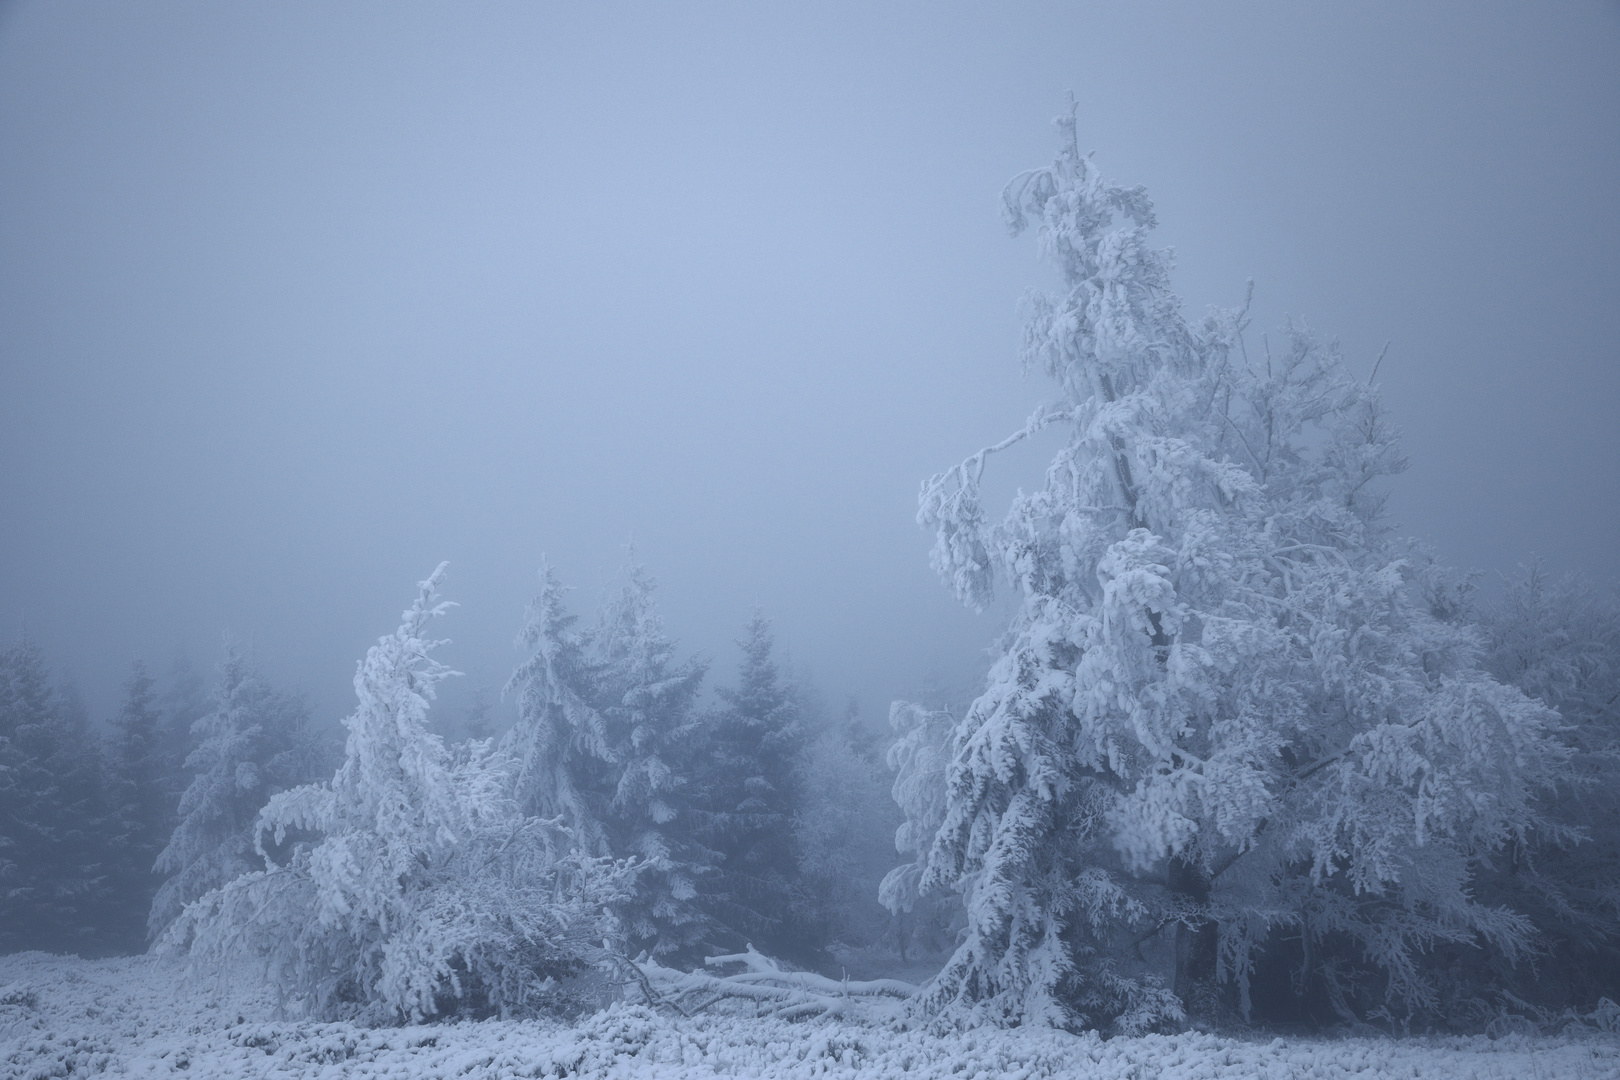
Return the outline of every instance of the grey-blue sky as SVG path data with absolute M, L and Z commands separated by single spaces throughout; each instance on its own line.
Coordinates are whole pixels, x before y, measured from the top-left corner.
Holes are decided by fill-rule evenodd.
M 1005 238 L 995 200 L 1008 175 L 1051 158 L 1050 119 L 1071 87 L 1105 173 L 1150 188 L 1188 306 L 1234 302 L 1257 280 L 1257 331 L 1293 315 L 1340 339 L 1355 366 L 1392 342 L 1381 376 L 1414 465 L 1395 485 L 1393 513 L 1457 564 L 1504 568 L 1539 552 L 1556 568 L 1620 575 L 1620 373 L 1613 327 L 1620 288 L 1620 17 L 1612 4 L 1364 4 L 642 5 L 31 4 L 0 15 L 0 620 L 26 619 L 105 715 L 133 655 L 164 662 L 179 642 L 207 660 L 222 629 L 256 640 L 273 674 L 312 689 L 325 716 L 342 712 L 353 663 L 439 558 L 452 559 L 451 660 L 485 685 L 500 683 L 542 552 L 591 606 L 631 537 L 661 582 L 670 630 L 728 665 L 730 639 L 756 603 L 831 692 L 856 692 L 873 715 L 928 675 L 971 667 L 996 622 L 959 611 L 932 577 L 912 515 L 917 481 L 1015 427 L 1044 390 L 1018 376 L 1016 300 L 1044 277 L 1030 241 Z

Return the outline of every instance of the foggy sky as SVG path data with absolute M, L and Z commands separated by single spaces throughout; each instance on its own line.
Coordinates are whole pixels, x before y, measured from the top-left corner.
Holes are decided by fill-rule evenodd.
M 590 613 L 631 541 L 659 581 L 668 630 L 730 682 L 738 629 L 756 604 L 830 697 L 855 694 L 872 719 L 932 677 L 954 684 L 981 672 L 999 620 L 960 610 L 926 566 L 930 538 L 913 524 L 918 482 L 1018 427 L 1047 389 L 1018 368 L 1018 297 L 1050 279 L 1029 238 L 1007 238 L 996 199 L 1012 174 L 1050 161 L 1065 90 L 1079 98 L 1081 136 L 1108 177 L 1149 188 L 1189 311 L 1236 303 L 1256 279 L 1254 338 L 1292 316 L 1339 340 L 1355 372 L 1391 342 L 1380 376 L 1413 466 L 1393 484 L 1392 514 L 1451 563 L 1497 571 L 1541 554 L 1553 569 L 1620 576 L 1620 368 L 1615 341 L 1620 275 L 1620 13 L 1609 3 L 551 5 L 183 4 L 23 4 L 0 10 L 0 628 L 26 625 L 105 719 L 134 656 L 163 668 L 179 648 L 210 668 L 223 630 L 254 644 L 274 679 L 311 691 L 323 720 L 350 711 L 353 666 L 441 558 L 451 560 L 445 660 L 469 674 L 460 691 L 500 685 L 518 658 L 511 645 L 544 554 Z M 1040 459 L 1026 455 L 994 484 L 1039 483 Z

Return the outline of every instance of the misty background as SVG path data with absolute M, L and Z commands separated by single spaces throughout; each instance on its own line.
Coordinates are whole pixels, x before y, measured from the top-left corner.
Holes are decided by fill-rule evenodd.
M 1620 378 L 1614 327 L 1620 284 L 1620 7 L 1571 4 L 1011 4 L 624 5 L 10 4 L 0 21 L 0 628 L 27 627 L 100 721 L 113 713 L 134 657 L 161 671 L 180 652 L 207 674 L 225 631 L 252 644 L 270 677 L 307 690 L 323 723 L 349 712 L 354 665 L 440 559 L 450 559 L 446 660 L 469 675 L 448 685 L 446 708 L 505 681 L 537 566 L 548 556 L 587 619 L 632 542 L 657 579 L 669 633 L 717 662 L 711 682 L 729 683 L 743 620 L 761 606 L 796 663 L 834 703 L 854 694 L 869 724 L 925 684 L 971 685 L 1005 619 L 963 611 L 933 576 L 914 516 L 918 482 L 1018 427 L 1047 389 L 1019 372 L 1019 296 L 1047 279 L 1030 240 L 1008 240 L 997 203 L 1008 177 L 1050 161 L 1065 90 L 1078 97 L 1081 136 L 1108 177 L 1148 186 L 1188 309 L 1237 304 L 1255 279 L 1254 342 L 1290 315 L 1341 341 L 1352 370 L 1368 371 L 1387 340 L 1380 379 L 1413 465 L 1394 485 L 1390 514 L 1452 564 L 1498 572 L 1540 555 L 1551 570 L 1620 576 Z M 1035 481 L 1046 455 L 1037 446 L 991 473 L 1003 491 Z

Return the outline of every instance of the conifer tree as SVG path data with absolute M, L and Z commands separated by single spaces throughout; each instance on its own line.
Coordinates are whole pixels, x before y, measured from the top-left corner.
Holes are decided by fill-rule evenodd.
M 175 828 L 156 861 L 155 870 L 166 877 L 154 896 L 147 931 L 154 940 L 190 901 L 261 865 L 255 851 L 254 822 L 271 795 L 309 780 L 318 768 L 324 752 L 308 725 L 308 707 L 300 697 L 267 686 L 249 659 L 227 640 L 215 687 L 212 711 L 197 720 L 192 731 L 197 744 L 184 763 L 193 776 L 180 801 Z
M 211 712 L 214 706 L 212 690 L 184 653 L 176 655 L 160 683 L 159 707 L 162 713 L 160 747 L 160 756 L 164 770 L 164 783 L 167 794 L 170 829 L 177 823 L 177 807 L 192 778 L 184 763 L 196 745 L 193 730 L 198 721 Z
M 1526 943 L 1525 919 L 1474 901 L 1469 887 L 1483 859 L 1544 824 L 1538 799 L 1566 757 L 1549 735 L 1552 713 L 1481 671 L 1472 635 L 1433 618 L 1418 596 L 1412 561 L 1381 524 L 1378 482 L 1403 464 L 1374 389 L 1349 377 L 1335 351 L 1296 331 L 1278 355 L 1246 359 L 1241 310 L 1186 322 L 1169 287 L 1169 257 L 1147 243 L 1155 217 L 1145 193 L 1105 182 L 1079 151 L 1071 112 L 1055 164 L 1015 178 L 1004 199 L 1013 232 L 1035 225 L 1042 252 L 1063 276 L 1060 293 L 1032 296 L 1024 357 L 1058 386 L 1021 432 L 923 484 L 918 520 L 935 531 L 934 565 L 963 601 L 981 607 L 1000 578 L 1022 601 L 982 693 L 954 731 L 945 810 L 920 887 L 957 889 L 966 901 L 967 934 L 923 1001 L 946 1015 L 1004 1023 L 1090 1024 L 1130 1032 L 1176 1018 L 1181 1008 L 1153 972 L 1202 1013 L 1218 1008 L 1224 983 L 1244 1009 L 1257 956 L 1285 927 L 1306 943 L 1293 973 L 1309 991 L 1403 1012 L 1434 1001 L 1415 958 L 1435 942 L 1483 940 L 1510 955 Z M 1040 490 L 1017 496 L 1003 522 L 991 527 L 978 500 L 987 457 L 1040 429 L 1068 431 Z M 1370 979 L 1346 984 L 1352 967 Z
M 142 662 L 135 661 L 125 688 L 125 701 L 113 722 L 108 774 L 110 811 L 107 833 L 115 858 L 114 882 L 118 900 L 109 932 L 124 950 L 142 952 L 146 942 L 146 921 L 159 880 L 154 873 L 154 861 L 166 845 L 174 824 L 162 723 L 153 681 Z
M 1549 812 L 1554 825 L 1532 844 L 1514 844 L 1484 873 L 1477 889 L 1482 900 L 1529 913 L 1537 925 L 1541 956 L 1535 964 L 1510 968 L 1498 957 L 1475 950 L 1452 949 L 1437 953 L 1432 966 L 1445 969 L 1461 1012 L 1478 1005 L 1482 987 L 1503 990 L 1548 1009 L 1590 1011 L 1602 998 L 1620 999 L 1620 592 L 1576 574 L 1553 579 L 1538 561 L 1505 582 L 1500 597 L 1478 606 L 1463 604 L 1458 617 L 1476 620 L 1484 635 L 1485 663 L 1494 675 L 1558 711 L 1561 721 L 1559 736 L 1573 754 Z
M 911 937 L 915 932 L 919 906 L 931 910 L 935 898 L 920 887 L 927 866 L 930 846 L 944 820 L 952 734 L 957 722 L 950 710 L 933 710 L 915 703 L 895 701 L 891 708 L 890 724 L 895 736 L 887 755 L 888 768 L 894 773 L 891 796 L 905 820 L 895 829 L 894 849 L 907 860 L 889 870 L 880 884 L 877 897 L 896 919 L 898 943 L 903 960 Z
M 864 731 L 852 723 L 850 711 L 837 719 L 812 715 L 797 769 L 800 798 L 794 814 L 794 840 L 797 851 L 799 883 L 809 900 L 805 918 L 809 944 L 821 952 L 842 945 L 864 950 L 874 947 L 891 928 L 891 918 L 879 900 L 881 881 L 896 863 L 893 840 L 899 816 L 888 794 L 889 782 L 883 766 L 869 755 Z
M 518 720 L 502 739 L 502 746 L 519 764 L 514 793 L 524 813 L 547 819 L 558 819 L 592 855 L 609 853 L 607 825 L 618 757 L 599 705 L 599 664 L 590 653 L 591 636 L 575 629 L 578 617 L 567 611 L 564 601 L 565 588 L 547 564 L 540 569 L 541 591 L 529 607 L 516 645 L 529 654 L 514 672 L 506 687 L 516 698 Z
M 702 904 L 714 922 L 737 937 L 736 945 L 750 943 L 776 957 L 801 955 L 810 936 L 803 924 L 809 901 L 799 880 L 799 856 L 792 817 L 800 801 L 798 769 L 805 741 L 798 704 L 777 668 L 770 622 L 756 611 L 744 629 L 737 686 L 717 690 L 722 706 L 705 718 L 706 737 L 695 742 L 703 751 L 695 764 L 694 795 L 701 841 L 716 852 L 720 861 L 701 888 Z
M 603 607 L 595 626 L 579 632 L 562 604 L 563 589 L 549 570 L 542 570 L 542 593 L 531 606 L 519 645 L 533 651 L 507 685 L 518 695 L 519 719 L 503 741 L 518 763 L 519 802 L 529 813 L 559 817 L 591 854 L 637 859 L 639 885 L 619 911 L 632 947 L 688 959 L 712 926 L 698 903 L 698 878 L 709 872 L 717 856 L 700 841 L 689 785 L 697 763 L 691 758 L 701 731 L 693 708 L 706 667 L 695 658 L 678 664 L 653 601 L 653 579 L 633 559 L 624 572 L 624 583 Z
M 640 870 L 638 888 L 620 914 L 633 944 L 659 955 L 691 959 L 712 928 L 698 901 L 699 879 L 709 874 L 715 861 L 714 852 L 701 842 L 688 786 L 697 767 L 692 755 L 702 735 L 693 709 L 707 666 L 697 658 L 675 662 L 675 643 L 667 635 L 653 598 L 656 584 L 643 567 L 632 560 L 623 572 L 624 583 L 603 610 L 593 641 L 600 666 L 601 711 L 613 740 L 617 769 L 608 822 L 613 855 L 638 859 Z
M 274 794 L 257 818 L 254 846 L 261 867 L 207 893 L 186 910 L 164 937 L 164 948 L 186 948 L 194 965 L 205 968 L 245 954 L 261 961 L 278 986 L 313 1015 L 416 1021 L 448 1009 L 492 1010 L 504 1016 L 543 1007 L 554 977 L 575 973 L 615 928 L 603 908 L 620 898 L 623 868 L 567 851 L 553 825 L 519 815 L 511 799 L 510 760 L 479 743 L 454 756 L 425 724 L 437 684 L 454 672 L 429 655 L 444 642 L 427 638 L 428 625 L 451 605 L 437 602 L 444 563 L 420 587 L 399 628 L 370 649 L 354 679 L 358 708 L 347 720 L 345 759 L 330 780 Z M 307 837 L 279 861 L 270 859 L 266 844 L 284 845 L 295 833 Z
M 0 653 L 0 835 L 0 952 L 28 949 L 89 954 L 105 952 L 109 944 L 102 929 L 110 902 L 111 847 L 106 841 L 100 752 L 82 717 L 74 717 L 52 685 L 39 644 L 25 634 Z

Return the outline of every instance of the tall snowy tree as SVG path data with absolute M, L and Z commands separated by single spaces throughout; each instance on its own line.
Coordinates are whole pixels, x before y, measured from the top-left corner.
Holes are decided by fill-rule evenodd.
M 166 947 L 187 947 L 194 963 L 207 968 L 247 953 L 263 962 L 276 983 L 315 1016 L 355 1015 L 419 1021 L 448 1007 L 480 1006 L 508 1014 L 533 1011 L 546 997 L 550 978 L 576 972 L 614 927 L 602 909 L 619 898 L 624 872 L 602 861 L 567 853 L 553 824 L 519 816 L 510 796 L 509 760 L 480 746 L 454 757 L 425 725 L 437 684 L 453 673 L 429 654 L 442 643 L 426 637 L 428 625 L 451 605 L 437 602 L 444 563 L 420 587 L 399 628 L 370 649 L 354 677 L 359 706 L 349 719 L 344 761 L 331 780 L 274 794 L 254 825 L 261 869 L 232 881 L 189 906 L 164 940 Z M 291 832 L 310 836 L 283 865 L 268 859 L 264 840 L 284 844 Z
M 110 947 L 103 930 L 111 900 L 111 846 L 106 841 L 100 748 L 81 717 L 76 717 L 53 688 L 42 650 L 26 633 L 0 652 L 0 951 L 35 949 L 57 952 L 101 953 Z
M 109 931 L 125 951 L 142 952 L 146 944 L 146 921 L 159 880 L 154 873 L 154 864 L 174 828 L 175 805 L 171 802 L 162 716 L 158 706 L 155 684 L 141 661 L 134 662 L 125 689 L 125 700 L 112 726 L 107 789 L 110 806 L 106 833 L 116 855 L 114 879 L 118 900 Z
M 308 707 L 301 698 L 269 687 L 256 672 L 249 658 L 227 641 L 214 692 L 213 709 L 195 722 L 193 733 L 197 744 L 185 761 L 193 776 L 180 801 L 175 828 L 155 862 L 155 870 L 166 877 L 155 894 L 148 923 L 148 934 L 155 939 L 190 901 L 261 865 L 255 853 L 254 822 L 271 795 L 312 779 L 320 766 L 324 750 L 308 726 Z
M 1055 164 L 1016 177 L 1004 195 L 1013 232 L 1035 225 L 1041 250 L 1063 279 L 1057 294 L 1031 296 L 1024 360 L 1053 379 L 1058 392 L 1020 432 L 923 484 L 918 520 L 935 531 L 934 565 L 965 603 L 982 607 L 999 576 L 1021 599 L 982 693 L 954 732 L 944 814 L 919 886 L 959 890 L 969 920 L 963 942 L 926 992 L 924 1004 L 964 1020 L 1101 1025 L 1132 1032 L 1179 1015 L 1177 1000 L 1152 978 L 1155 966 L 1197 1010 L 1213 1008 L 1216 979 L 1230 983 L 1245 1008 L 1256 955 L 1285 927 L 1306 943 L 1294 971 L 1304 985 L 1344 997 L 1343 958 L 1377 974 L 1377 1001 L 1399 1011 L 1433 1000 L 1414 958 L 1433 942 L 1485 940 L 1510 953 L 1526 940 L 1524 919 L 1473 901 L 1469 885 L 1482 860 L 1541 824 L 1537 800 L 1566 756 L 1549 734 L 1551 711 L 1481 671 L 1474 637 L 1433 617 L 1416 593 L 1411 562 L 1380 523 L 1377 481 L 1403 465 L 1374 389 L 1347 374 L 1335 351 L 1296 331 L 1279 353 L 1251 362 L 1243 352 L 1241 311 L 1186 322 L 1169 287 L 1169 256 L 1148 246 L 1154 215 L 1144 191 L 1105 182 L 1078 148 L 1071 110 Z M 1002 523 L 990 526 L 979 500 L 981 473 L 992 454 L 1048 427 L 1069 432 L 1039 490 L 1017 496 Z
M 516 697 L 518 720 L 502 739 L 502 746 L 520 764 L 514 790 L 523 812 L 561 820 L 591 854 L 602 855 L 609 851 L 607 824 L 612 793 L 616 785 L 617 754 L 605 720 L 598 708 L 600 665 L 590 651 L 591 635 L 574 628 L 579 618 L 565 609 L 565 588 L 548 564 L 540 570 L 541 591 L 530 605 L 516 646 L 529 654 L 513 674 L 506 687 Z
M 214 710 L 212 689 L 184 654 L 177 654 L 160 681 L 159 705 L 162 715 L 160 749 L 171 820 L 175 817 L 180 800 L 192 780 L 184 762 L 196 745 L 193 730 L 199 720 Z
M 793 815 L 800 800 L 797 772 L 805 741 L 798 703 L 780 674 L 774 656 L 774 640 L 769 621 L 758 611 L 750 619 L 739 642 L 743 655 L 736 686 L 718 688 L 722 706 L 708 715 L 696 747 L 692 802 L 700 840 L 718 854 L 720 862 L 701 885 L 702 905 L 713 921 L 737 936 L 736 947 L 749 943 L 778 958 L 802 954 L 809 936 L 802 924 L 808 904 L 800 881 Z
M 519 645 L 533 651 L 507 684 L 518 696 L 519 718 L 502 742 L 518 761 L 518 793 L 526 812 L 559 816 L 592 854 L 638 860 L 638 888 L 619 910 L 632 945 L 664 956 L 690 954 L 711 928 L 697 901 L 697 879 L 711 870 L 716 855 L 700 841 L 687 787 L 695 767 L 691 757 L 699 733 L 694 707 L 706 666 L 695 658 L 679 663 L 653 602 L 654 580 L 632 558 L 621 587 L 604 606 L 595 625 L 585 632 L 573 630 L 574 618 L 562 607 L 563 589 L 549 570 L 542 570 L 542 593 L 531 606 Z

